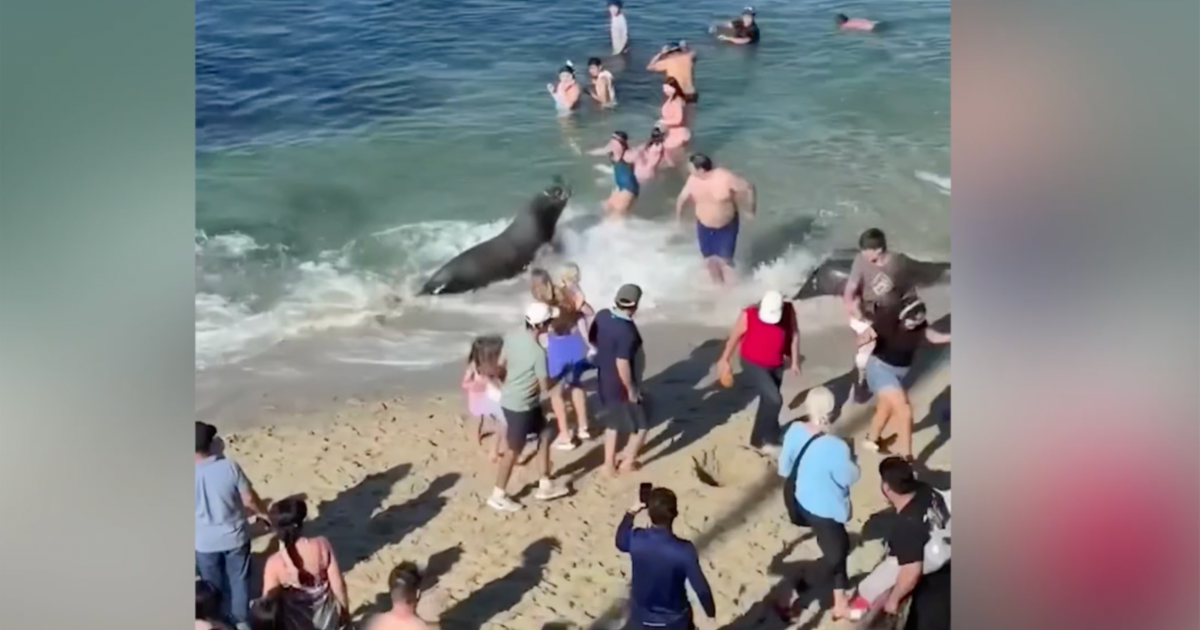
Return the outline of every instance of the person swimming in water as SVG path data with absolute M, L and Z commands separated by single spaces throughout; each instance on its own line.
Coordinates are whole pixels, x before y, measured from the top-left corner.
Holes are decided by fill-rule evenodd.
M 715 25 L 709 29 L 709 32 L 716 35 L 718 40 L 737 45 L 743 45 L 758 44 L 760 37 L 759 29 L 755 21 L 756 11 L 751 7 L 745 7 L 740 18 L 731 21 L 723 24 Z
M 617 105 L 612 73 L 603 68 L 601 59 L 594 57 L 588 60 L 588 72 L 593 81 L 589 94 L 595 102 L 604 107 L 611 107 Z
M 665 134 L 663 145 L 666 151 L 665 159 L 668 165 L 674 165 L 678 163 L 684 149 L 691 138 L 691 132 L 688 126 L 685 108 L 684 92 L 678 81 L 671 77 L 664 79 L 663 90 L 665 99 L 660 112 L 661 118 L 657 121 L 656 126 L 663 130 Z
M 547 84 L 547 90 L 554 100 L 560 115 L 569 114 L 575 107 L 580 99 L 581 91 L 579 86 L 575 79 L 575 72 L 574 67 L 569 60 L 559 71 L 557 84 Z
M 694 83 L 694 66 L 696 55 L 695 51 L 689 47 L 685 41 L 668 43 L 650 61 L 647 66 L 648 70 L 662 73 L 678 82 L 687 103 L 695 103 L 699 100 Z
M 877 21 L 868 20 L 863 18 L 852 18 L 840 13 L 835 16 L 835 23 L 840 30 L 847 31 L 861 31 L 870 32 L 875 31 L 880 23 Z

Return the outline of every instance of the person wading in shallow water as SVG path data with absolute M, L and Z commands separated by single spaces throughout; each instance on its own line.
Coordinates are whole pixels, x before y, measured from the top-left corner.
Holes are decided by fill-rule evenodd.
M 794 308 L 776 291 L 768 291 L 759 303 L 743 310 L 733 328 L 718 362 L 718 373 L 724 375 L 732 374 L 731 358 L 735 349 L 740 348 L 743 375 L 759 393 L 759 402 L 750 437 L 750 446 L 767 455 L 777 455 L 780 447 L 779 415 L 783 402 L 780 389 L 786 364 L 795 376 L 800 374 L 799 330 Z
M 681 222 L 684 205 L 689 201 L 693 202 L 695 211 L 697 235 L 700 251 L 712 280 L 720 285 L 732 280 L 732 268 L 739 229 L 739 213 L 745 213 L 749 219 L 756 215 L 755 187 L 745 179 L 724 168 L 716 168 L 710 158 L 701 154 L 693 154 L 690 159 L 689 169 L 690 175 L 677 199 L 675 216 L 677 225 Z
M 686 42 L 680 41 L 667 44 L 651 59 L 647 66 L 648 70 L 665 74 L 667 78 L 674 79 L 680 87 L 685 103 L 694 104 L 698 102 L 698 95 L 694 82 L 694 67 L 696 56 L 695 51 L 687 46 Z

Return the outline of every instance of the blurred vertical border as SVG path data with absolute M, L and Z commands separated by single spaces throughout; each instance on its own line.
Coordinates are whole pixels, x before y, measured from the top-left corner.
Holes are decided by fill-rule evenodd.
M 1132 3 L 1066 1 L 1001 3 L 964 0 L 953 3 L 952 72 L 953 261 L 955 272 L 955 394 L 957 503 L 954 626 L 961 629 L 1101 630 L 1197 628 L 1198 553 L 1200 339 L 1200 183 L 1200 35 L 1197 3 L 1167 0 Z
M 7 0 L 0 6 L 0 438 L 0 624 L 7 628 L 120 628 L 158 630 L 186 625 L 194 562 L 185 488 L 193 473 L 186 456 L 186 425 L 193 415 L 194 3 L 175 0 Z

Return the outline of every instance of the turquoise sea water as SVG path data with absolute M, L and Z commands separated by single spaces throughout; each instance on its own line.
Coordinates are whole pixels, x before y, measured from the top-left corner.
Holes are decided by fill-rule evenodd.
M 198 370 L 241 362 L 280 344 L 319 340 L 322 353 L 336 361 L 415 366 L 460 359 L 472 329 L 505 327 L 522 304 L 521 287 L 511 283 L 463 298 L 415 299 L 412 291 L 428 273 L 462 249 L 499 231 L 516 209 L 559 174 L 572 184 L 576 194 L 561 228 L 563 256 L 580 264 L 584 289 L 602 306 L 621 282 L 636 281 L 647 290 L 645 318 L 719 323 L 765 288 L 793 289 L 824 251 L 849 244 L 864 227 L 883 226 L 897 247 L 926 257 L 949 255 L 949 1 L 899 0 L 842 4 L 820 0 L 758 2 L 762 43 L 751 49 L 720 46 L 705 33 L 708 23 L 736 15 L 742 5 L 725 2 L 627 2 L 632 48 L 627 60 L 610 62 L 621 104 L 611 112 L 585 108 L 566 121 L 558 120 L 544 87 L 567 58 L 579 67 L 608 51 L 607 13 L 603 2 L 311 0 L 197 0 L 196 9 L 197 274 L 196 347 Z M 745 279 L 734 291 L 716 291 L 703 281 L 691 229 L 674 230 L 668 216 L 682 179 L 671 173 L 646 186 L 634 219 L 624 226 L 597 225 L 595 216 L 611 185 L 592 160 L 575 152 L 600 146 L 615 128 L 642 139 L 657 118 L 661 78 L 644 70 L 647 59 L 667 40 L 683 38 L 699 51 L 694 146 L 757 184 L 761 218 L 743 228 L 738 256 Z M 891 27 L 878 34 L 838 33 L 831 22 L 838 11 L 888 21 Z

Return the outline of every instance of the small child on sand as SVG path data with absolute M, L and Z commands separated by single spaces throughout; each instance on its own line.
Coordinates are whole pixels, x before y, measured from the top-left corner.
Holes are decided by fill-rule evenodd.
M 493 441 L 490 451 L 490 458 L 492 462 L 498 461 L 505 447 L 504 440 L 506 424 L 500 404 L 500 387 L 502 376 L 499 364 L 504 341 L 500 336 L 489 336 L 476 337 L 472 344 L 462 379 L 461 385 L 467 396 L 469 413 L 478 420 L 474 433 L 478 443 L 482 444 L 485 435 L 484 430 L 486 422 L 490 419 L 492 426 Z

